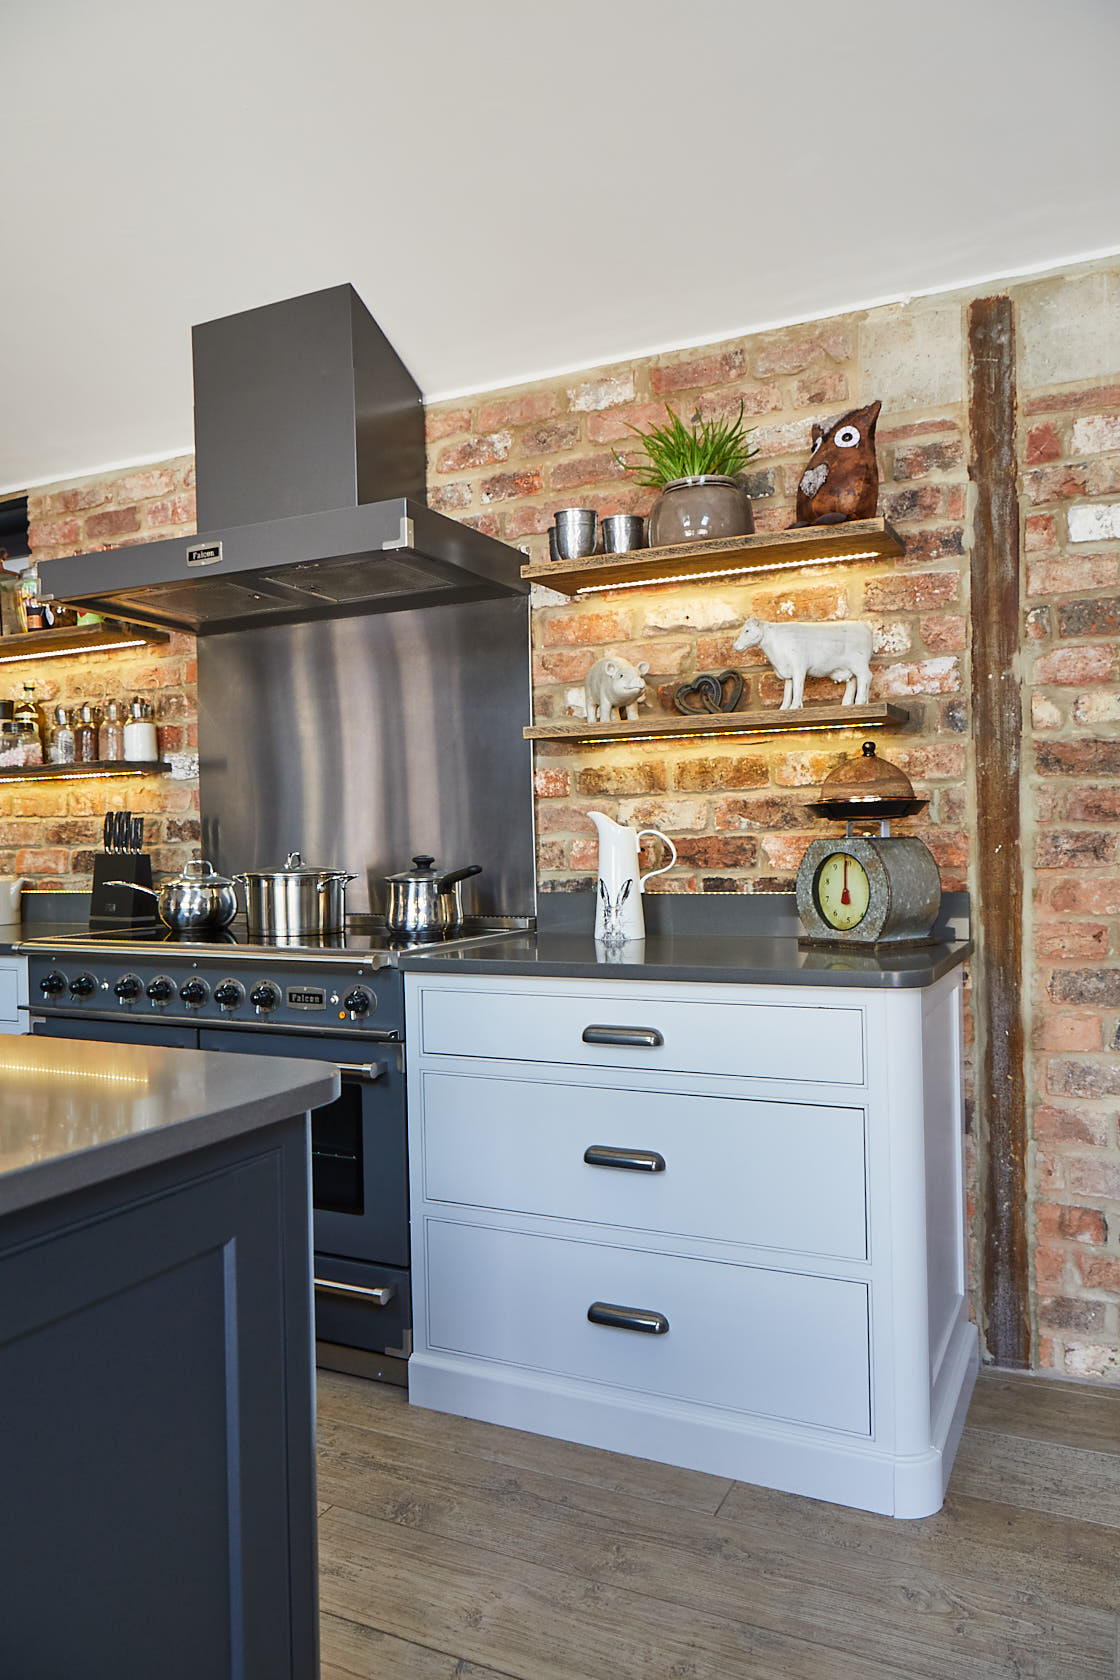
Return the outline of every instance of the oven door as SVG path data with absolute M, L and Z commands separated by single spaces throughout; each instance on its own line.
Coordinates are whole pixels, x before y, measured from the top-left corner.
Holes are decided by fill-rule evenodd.
M 407 1269 L 409 1248 L 406 1107 L 401 1045 L 375 1042 L 358 1043 L 275 1033 L 200 1029 L 200 1048 L 325 1061 L 340 1069 L 342 1091 L 337 1101 L 311 1112 L 312 1187 L 315 1254 Z

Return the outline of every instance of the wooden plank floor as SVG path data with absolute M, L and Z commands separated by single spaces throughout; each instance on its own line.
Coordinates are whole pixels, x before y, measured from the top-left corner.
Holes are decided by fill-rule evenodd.
M 1120 1680 L 1120 1393 L 999 1373 L 980 1376 L 944 1510 L 931 1518 L 904 1522 L 407 1406 L 402 1391 L 323 1371 L 319 1375 L 319 1478 L 323 1680 L 930 1680 Z

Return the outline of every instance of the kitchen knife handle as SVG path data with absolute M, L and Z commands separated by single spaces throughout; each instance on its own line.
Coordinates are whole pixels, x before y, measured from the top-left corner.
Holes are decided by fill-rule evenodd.
M 637 1308 L 600 1301 L 590 1304 L 587 1313 L 588 1321 L 594 1324 L 657 1335 L 667 1334 L 670 1328 L 667 1316 L 654 1310 Z
M 112 844 L 114 832 L 114 813 L 107 811 L 104 816 L 103 827 L 103 851 L 108 854 L 112 852 Z

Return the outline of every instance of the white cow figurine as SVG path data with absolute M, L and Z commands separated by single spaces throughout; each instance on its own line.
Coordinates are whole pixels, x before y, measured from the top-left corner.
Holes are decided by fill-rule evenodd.
M 783 710 L 802 708 L 804 684 L 807 676 L 828 678 L 846 684 L 842 705 L 866 704 L 869 692 L 872 631 L 869 625 L 854 621 L 827 623 L 772 623 L 749 617 L 734 644 L 737 652 L 758 646 L 778 676 L 784 680 Z
M 636 719 L 638 715 L 638 703 L 645 693 L 644 675 L 649 669 L 648 662 L 643 661 L 636 666 L 618 656 L 609 656 L 596 662 L 589 671 L 585 680 L 586 715 L 589 721 L 611 722 L 614 709 L 618 709 L 621 718 Z

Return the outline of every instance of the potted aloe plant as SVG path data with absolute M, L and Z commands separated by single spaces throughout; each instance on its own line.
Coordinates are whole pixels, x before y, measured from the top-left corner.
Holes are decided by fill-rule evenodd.
M 744 427 L 744 407 L 741 401 L 737 417 L 720 420 L 701 420 L 697 413 L 689 426 L 666 404 L 667 422 L 644 431 L 632 426 L 646 459 L 630 464 L 614 451 L 616 460 L 643 484 L 661 491 L 650 514 L 648 534 L 649 547 L 752 533 L 754 526 L 750 497 L 736 477 L 759 450 L 747 440 L 752 427 Z

